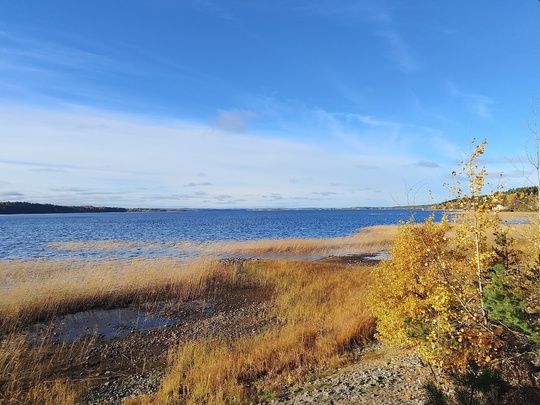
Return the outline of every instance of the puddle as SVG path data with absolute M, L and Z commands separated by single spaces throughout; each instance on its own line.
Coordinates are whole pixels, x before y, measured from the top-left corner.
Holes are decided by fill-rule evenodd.
M 80 312 L 59 317 L 52 325 L 40 324 L 35 325 L 33 334 L 39 336 L 52 332 L 57 340 L 61 342 L 71 342 L 77 339 L 97 335 L 100 340 L 104 341 L 108 341 L 126 336 L 133 331 L 142 331 L 168 325 L 174 325 L 175 321 L 166 317 L 162 317 L 152 316 L 146 313 L 126 308 L 103 310 L 93 310 Z
M 389 253 L 383 252 L 382 253 L 378 253 L 373 255 L 365 256 L 366 259 L 371 260 L 387 260 L 391 259 L 391 255 Z
M 506 221 L 502 221 L 499 223 L 504 224 L 510 224 L 514 225 L 523 224 L 530 224 L 532 223 L 530 219 L 526 219 L 526 218 L 524 219 L 515 219 Z

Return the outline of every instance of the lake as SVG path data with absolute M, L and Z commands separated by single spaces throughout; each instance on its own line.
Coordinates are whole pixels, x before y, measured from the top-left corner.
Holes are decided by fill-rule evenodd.
M 72 257 L 87 258 L 117 257 L 122 258 L 145 257 L 150 255 L 185 254 L 177 250 L 167 251 L 167 244 L 185 241 L 203 242 L 207 241 L 294 238 L 330 238 L 350 235 L 367 226 L 393 224 L 410 219 L 413 212 L 405 209 L 363 210 L 314 210 L 200 210 L 169 212 L 149 212 L 60 214 L 0 215 L 0 259 L 57 258 L 68 258 Z M 96 241 L 126 242 L 123 249 L 59 249 L 57 245 L 73 242 L 91 242 Z M 432 211 L 414 211 L 415 219 L 422 222 Z M 143 247 L 145 243 L 154 243 L 153 249 Z M 440 220 L 441 212 L 436 212 L 436 220 Z M 130 246 L 129 242 L 138 242 Z

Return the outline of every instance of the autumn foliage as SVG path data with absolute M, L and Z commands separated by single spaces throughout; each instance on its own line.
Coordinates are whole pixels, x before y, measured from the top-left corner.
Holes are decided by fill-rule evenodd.
M 490 367 L 501 364 L 517 336 L 531 344 L 539 340 L 532 321 L 524 310 L 526 305 L 523 296 L 539 296 L 530 279 L 536 271 L 529 258 L 520 254 L 520 265 L 515 265 L 518 255 L 510 252 L 511 247 L 495 208 L 500 204 L 501 194 L 496 190 L 483 195 L 488 172 L 478 163 L 488 143 L 484 142 L 472 149 L 470 158 L 460 163 L 461 171 L 453 174 L 453 182 L 449 187 L 455 197 L 452 211 L 438 223 L 432 217 L 423 223 L 416 223 L 412 220 L 401 225 L 391 252 L 391 259 L 381 262 L 374 271 L 374 284 L 368 299 L 368 304 L 377 320 L 377 336 L 386 343 L 415 348 L 426 362 L 452 372 L 465 372 L 472 364 L 476 367 Z M 528 268 L 527 273 L 515 269 Z M 525 295 L 522 288 L 529 286 Z M 528 273 L 529 281 L 523 275 Z
M 452 225 L 445 219 L 439 224 L 430 219 L 420 224 L 408 223 L 401 226 L 391 253 L 392 259 L 382 262 L 375 271 L 375 281 L 369 297 L 369 304 L 378 322 L 377 330 L 379 338 L 391 344 L 404 345 L 416 348 L 424 360 L 432 364 L 458 369 L 463 369 L 472 361 L 478 364 L 488 363 L 494 356 L 500 344 L 497 331 L 487 327 L 484 323 L 480 294 L 476 284 L 476 271 L 455 242 L 448 237 Z

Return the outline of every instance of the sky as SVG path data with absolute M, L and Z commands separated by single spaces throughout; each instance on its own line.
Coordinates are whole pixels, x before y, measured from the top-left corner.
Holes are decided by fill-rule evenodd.
M 534 153 L 534 117 L 540 101 L 540 2 L 536 0 L 455 0 L 451 1 L 323 0 L 128 0 L 0 0 L 0 201 L 24 201 L 53 204 L 167 208 L 339 208 L 429 204 L 453 197 L 445 185 L 473 145 L 487 139 L 488 145 L 482 160 L 493 184 L 509 188 L 529 186 L 533 168 L 527 157 Z

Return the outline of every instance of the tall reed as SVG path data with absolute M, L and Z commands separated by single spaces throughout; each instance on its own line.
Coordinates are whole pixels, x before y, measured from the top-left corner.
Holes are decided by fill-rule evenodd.
M 397 226 L 391 225 L 379 225 L 360 229 L 357 233 L 345 237 L 325 238 L 300 238 L 266 239 L 243 241 L 214 241 L 198 242 L 188 240 L 162 243 L 158 242 L 124 241 L 107 240 L 101 241 L 80 241 L 51 243 L 49 247 L 59 250 L 76 251 L 94 250 L 99 251 L 121 251 L 137 249 L 147 252 L 167 250 L 172 253 L 180 251 L 203 256 L 208 255 L 235 256 L 275 256 L 281 258 L 288 256 L 295 257 L 339 255 L 362 253 L 367 254 L 387 251 L 397 230 Z
M 69 380 L 70 368 L 85 364 L 85 358 L 95 346 L 95 337 L 58 344 L 50 344 L 54 338 L 52 330 L 43 334 L 40 340 L 28 337 L 26 327 L 39 320 L 50 319 L 61 314 L 95 308 L 121 307 L 130 303 L 150 305 L 157 300 L 181 301 L 194 298 L 237 283 L 236 276 L 237 265 L 226 264 L 215 260 L 201 258 L 190 263 L 180 263 L 171 259 L 119 261 L 108 260 L 95 262 L 40 261 L 0 261 L 0 277 L 4 281 L 0 298 L 0 403 L 41 404 L 70 404 L 75 402 L 89 381 L 76 382 Z
M 179 300 L 187 299 L 198 294 L 206 288 L 205 283 L 212 279 L 221 278 L 224 282 L 227 277 L 232 282 L 235 276 L 234 272 L 225 271 L 218 261 L 205 258 L 200 258 L 187 263 L 168 258 L 149 260 L 136 259 L 127 261 L 112 260 L 86 261 L 60 261 L 48 260 L 26 261 L 0 261 L 0 279 L 5 280 L 0 297 L 0 331 L 6 332 L 16 327 L 62 314 L 97 308 L 108 308 L 125 306 L 130 303 L 175 297 Z

